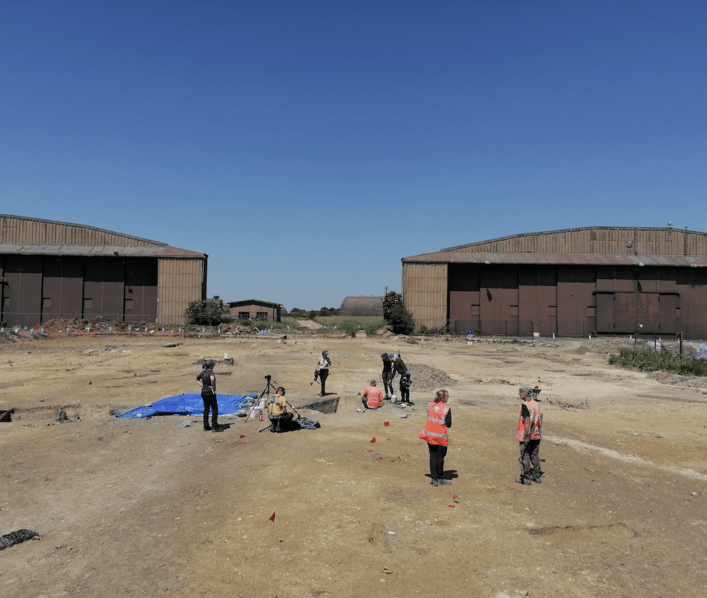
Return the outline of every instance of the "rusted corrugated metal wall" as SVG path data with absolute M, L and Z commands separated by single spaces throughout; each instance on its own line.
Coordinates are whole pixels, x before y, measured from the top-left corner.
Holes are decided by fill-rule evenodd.
M 562 231 L 555 231 L 518 235 L 451 248 L 447 251 L 462 252 L 542 253 L 587 253 L 612 254 L 702 255 L 707 255 L 707 234 L 668 228 L 662 229 L 620 228 L 587 228 Z
M 165 244 L 134 237 L 124 235 L 87 226 L 43 220 L 2 215 L 0 219 L 0 242 L 9 243 L 103 245 L 134 246 L 160 246 Z
M 448 284 L 447 277 L 448 269 L 447 264 L 411 264 L 403 263 L 403 295 L 405 306 L 419 324 L 429 328 L 437 328 L 447 325 L 447 294 Z
M 157 323 L 164 324 L 181 324 L 185 322 L 185 310 L 190 302 L 205 299 L 203 284 L 205 261 L 200 259 L 159 259 L 158 264 L 158 272 Z

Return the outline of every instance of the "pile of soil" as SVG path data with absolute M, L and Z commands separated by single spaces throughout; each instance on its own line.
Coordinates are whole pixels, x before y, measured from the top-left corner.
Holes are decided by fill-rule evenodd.
M 408 366 L 411 373 L 411 377 L 413 382 L 414 388 L 419 389 L 442 389 L 457 384 L 457 381 L 452 378 L 445 372 L 428 365 L 418 364 L 412 364 Z

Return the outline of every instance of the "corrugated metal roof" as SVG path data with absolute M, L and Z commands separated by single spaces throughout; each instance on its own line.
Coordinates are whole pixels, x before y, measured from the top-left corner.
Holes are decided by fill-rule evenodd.
M 642 254 L 637 255 L 627 254 L 579 254 L 501 253 L 479 252 L 475 253 L 443 251 L 402 258 L 402 263 L 454 263 L 477 264 L 562 265 L 611 265 L 646 266 L 674 266 L 707 267 L 707 256 L 652 255 Z
M 556 234 L 570 233 L 582 231 L 617 231 L 621 230 L 628 231 L 669 231 L 672 233 L 681 233 L 685 232 L 697 235 L 707 235 L 707 233 L 703 232 L 667 227 L 657 227 L 603 226 L 589 226 L 577 228 L 562 229 L 529 233 L 523 233 L 492 239 L 480 241 L 442 249 L 441 252 L 455 250 L 457 251 L 464 248 L 470 248 L 482 244 L 504 241 L 511 239 Z
M 32 255 L 71 256 L 96 256 L 143 257 L 206 258 L 206 254 L 178 248 L 166 245 L 150 246 L 124 246 L 102 245 L 34 244 L 0 243 L 0 254 L 9 255 Z
M 157 245 L 167 245 L 164 243 L 147 239 L 145 239 L 108 230 L 86 225 L 57 221 L 20 216 L 5 214 L 0 214 L 0 219 L 4 219 L 9 218 L 33 222 L 59 225 L 82 228 L 88 230 L 97 231 L 126 238 Z

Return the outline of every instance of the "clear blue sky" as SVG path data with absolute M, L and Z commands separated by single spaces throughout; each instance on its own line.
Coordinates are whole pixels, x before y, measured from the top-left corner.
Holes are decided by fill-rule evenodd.
M 385 285 L 400 292 L 402 257 L 511 234 L 585 226 L 666 226 L 707 231 L 707 3 L 702 0 L 531 0 L 403 1 L 71 0 L 4 0 L 0 5 L 0 212 L 91 225 L 210 254 L 208 293 L 229 300 L 256 298 L 307 309 L 338 306 L 347 295 L 383 295 Z

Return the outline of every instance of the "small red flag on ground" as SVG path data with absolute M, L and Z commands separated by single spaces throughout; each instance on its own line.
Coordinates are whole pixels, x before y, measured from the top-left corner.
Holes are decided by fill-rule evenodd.
M 451 508 L 455 508 L 455 505 L 447 505 Z
M 275 518 L 275 512 L 273 512 L 273 513 L 269 519 L 274 522 Z
M 46 478 L 44 481 L 46 482 L 51 481 L 49 478 Z
M 135 374 L 134 372 L 134 376 L 137 376 L 136 372 Z
M 453 499 L 455 499 L 460 498 L 456 495 L 453 495 Z
M 384 422 L 384 426 L 389 426 L 389 422 Z
M 244 438 L 245 436 L 244 435 L 240 435 L 239 438 Z
M 372 449 L 370 449 L 366 452 L 372 452 Z
M 89 384 L 90 386 L 92 383 L 92 381 L 90 381 Z
M 376 438 L 374 437 L 373 437 L 370 442 L 373 443 L 377 442 L 376 441 Z

